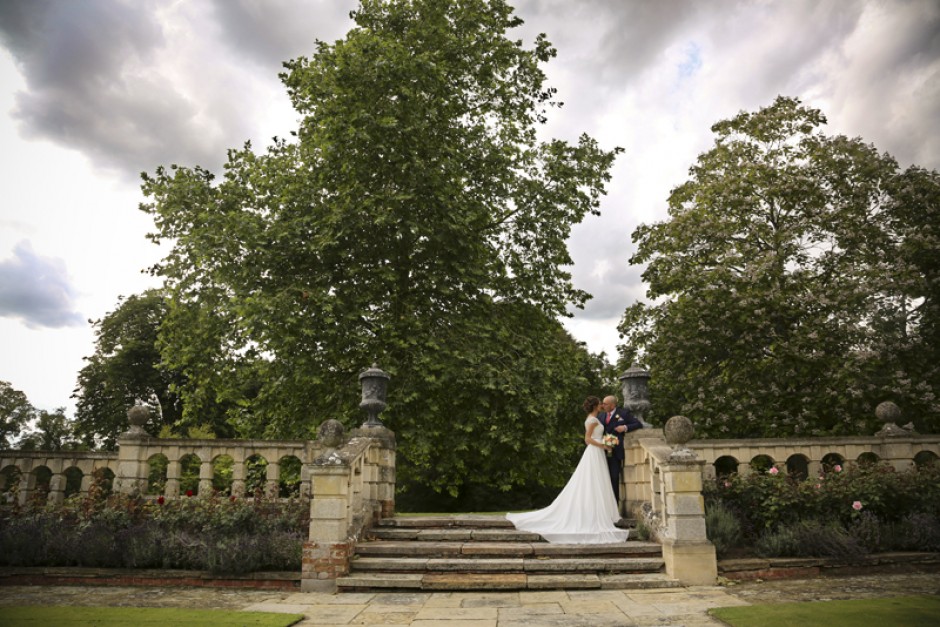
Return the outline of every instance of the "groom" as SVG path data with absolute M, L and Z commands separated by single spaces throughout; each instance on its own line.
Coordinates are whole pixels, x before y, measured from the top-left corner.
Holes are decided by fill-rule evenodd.
M 606 396 L 601 404 L 606 413 L 599 414 L 598 418 L 604 427 L 605 434 L 615 434 L 618 439 L 618 445 L 613 448 L 613 452 L 607 459 L 613 490 L 619 509 L 620 497 L 619 491 L 621 470 L 625 456 L 624 447 L 624 433 L 642 428 L 642 423 L 634 417 L 628 409 L 621 407 L 617 407 L 617 399 L 613 396 Z

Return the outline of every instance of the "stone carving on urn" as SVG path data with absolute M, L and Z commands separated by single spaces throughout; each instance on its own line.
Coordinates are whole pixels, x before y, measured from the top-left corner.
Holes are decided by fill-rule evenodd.
M 650 378 L 650 373 L 638 365 L 634 365 L 619 376 L 622 386 L 622 393 L 624 400 L 624 406 L 647 428 L 652 426 L 645 419 L 651 407 L 648 392 L 648 382 Z

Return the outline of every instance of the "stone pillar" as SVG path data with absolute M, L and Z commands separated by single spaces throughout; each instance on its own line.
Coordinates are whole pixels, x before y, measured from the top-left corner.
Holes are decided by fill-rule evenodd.
M 93 477 L 91 473 L 87 472 L 88 473 L 84 473 L 81 480 L 80 491 L 81 496 L 86 497 L 92 484 Z
M 279 494 L 279 485 L 280 473 L 279 462 L 275 461 L 269 461 L 266 470 L 265 494 L 270 498 L 278 498 Z
M 145 446 L 150 437 L 143 428 L 149 418 L 149 410 L 142 406 L 136 405 L 127 412 L 130 427 L 128 431 L 120 435 L 118 439 L 118 456 L 117 469 L 114 480 L 114 491 L 126 494 L 137 492 L 146 493 L 147 483 L 149 472 L 149 465 L 146 461 Z
M 18 493 L 18 503 L 21 507 L 25 505 L 35 485 L 35 478 L 31 470 L 21 472 Z
M 312 473 L 313 490 L 315 497 L 311 502 L 311 516 L 309 538 L 303 548 L 301 591 L 335 591 L 335 579 L 349 573 L 349 564 L 355 544 L 349 533 L 350 488 L 351 468 L 346 464 L 329 465 L 329 458 L 316 460 Z
M 303 546 L 301 590 L 305 592 L 312 591 L 336 591 L 335 578 L 348 574 L 354 543 L 349 527 L 352 470 L 349 457 L 341 450 L 346 441 L 345 429 L 341 423 L 333 419 L 323 422 L 318 431 L 318 443 L 323 446 L 323 451 L 310 465 L 311 484 L 314 497 L 311 501 L 310 522 L 308 540 Z
M 61 505 L 64 501 L 64 491 L 66 483 L 66 477 L 61 473 L 56 473 L 50 478 L 49 493 L 47 497 L 48 504 Z
M 368 503 L 372 520 L 364 521 L 368 524 L 375 520 L 394 516 L 396 443 L 395 433 L 384 427 L 365 427 L 351 431 L 351 436 L 356 437 L 367 438 L 372 441 L 362 471 L 362 499 Z
M 679 463 L 671 463 L 661 467 L 665 489 L 665 523 L 662 536 L 663 556 L 668 574 L 686 585 L 714 585 L 717 577 L 717 560 L 714 546 L 708 541 L 706 533 L 704 502 L 702 492 L 703 459 Z
M 693 435 L 693 423 L 683 416 L 673 416 L 664 427 L 666 442 L 673 446 L 673 451 L 660 466 L 664 491 L 663 529 L 661 534 L 663 557 L 668 575 L 686 585 L 715 585 L 717 578 L 717 560 L 714 546 L 707 539 L 705 519 L 704 499 L 702 495 L 704 460 L 697 459 L 695 453 L 685 445 Z
M 233 462 L 233 479 L 231 489 L 231 495 L 237 498 L 243 498 L 245 493 L 245 478 L 246 474 L 245 465 L 245 460 Z
M 180 483 L 181 465 L 179 460 L 169 460 L 167 467 L 167 479 L 164 490 L 164 496 L 174 498 L 179 496 L 180 488 Z
M 199 497 L 204 498 L 211 496 L 213 492 L 213 484 L 212 486 L 214 470 L 212 460 L 200 459 L 200 469 L 198 489 L 198 493 Z
M 807 467 L 807 474 L 808 478 L 817 479 L 822 473 L 822 465 L 820 460 L 809 460 Z

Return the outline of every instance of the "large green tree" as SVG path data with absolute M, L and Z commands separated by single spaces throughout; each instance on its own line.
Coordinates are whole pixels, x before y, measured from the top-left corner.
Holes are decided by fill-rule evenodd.
M 647 264 L 644 274 L 652 305 L 638 303 L 628 308 L 621 323 L 624 360 L 640 357 L 655 375 L 650 385 L 660 419 L 681 413 L 693 418 L 703 436 L 778 436 L 794 434 L 871 433 L 875 430 L 873 407 L 884 399 L 896 400 L 922 426 L 936 425 L 937 407 L 931 400 L 934 392 L 907 357 L 916 356 L 906 335 L 915 323 L 917 273 L 910 264 L 900 263 L 902 237 L 893 225 L 903 220 L 899 188 L 897 162 L 861 140 L 823 134 L 824 115 L 794 99 L 779 97 L 771 106 L 714 124 L 715 146 L 700 156 L 690 171 L 690 179 L 670 192 L 668 220 L 638 227 L 632 236 L 638 248 L 630 263 Z
M 74 422 L 66 416 L 64 406 L 53 411 L 37 410 L 34 415 L 34 423 L 18 442 L 17 449 L 31 450 L 54 451 L 88 448 L 77 440 L 74 427 Z
M 0 449 L 8 448 L 25 427 L 35 413 L 35 409 L 28 400 L 25 393 L 12 387 L 11 383 L 4 381 L 0 381 Z
M 75 432 L 86 445 L 114 448 L 118 435 L 128 429 L 127 412 L 136 403 L 144 402 L 153 406 L 152 421 L 147 426 L 154 436 L 164 424 L 174 424 L 181 416 L 181 403 L 172 390 L 175 381 L 172 373 L 160 367 L 161 360 L 157 343 L 158 328 L 166 314 L 166 298 L 159 290 L 151 290 L 140 294 L 120 299 L 118 306 L 102 318 L 93 322 L 96 336 L 95 353 L 85 359 L 87 363 L 79 372 L 76 391 L 73 395 L 76 400 Z
M 142 189 L 150 200 L 141 207 L 156 220 L 154 240 L 172 242 L 172 251 L 154 270 L 166 280 L 171 305 L 160 335 L 166 364 L 185 374 L 184 413 L 203 400 L 230 403 L 229 422 L 245 435 L 307 436 L 326 417 L 359 423 L 357 374 L 375 361 L 392 375 L 386 423 L 399 434 L 400 483 L 421 483 L 456 495 L 468 481 L 485 481 L 504 489 L 532 481 L 557 482 L 570 470 L 563 462 L 580 438 L 579 397 L 597 388 L 599 373 L 584 368 L 595 361 L 563 331 L 557 319 L 589 297 L 572 286 L 566 242 L 572 225 L 598 210 L 616 151 L 604 151 L 587 135 L 577 142 L 539 141 L 535 131 L 555 103 L 540 66 L 556 54 L 543 35 L 529 48 L 507 34 L 522 23 L 505 1 L 363 0 L 346 37 L 332 44 L 318 42 L 315 55 L 290 61 L 282 78 L 302 120 L 293 140 L 278 140 L 262 154 L 248 146 L 230 152 L 222 182 L 201 168 L 162 168 L 146 178 Z
M 183 374 L 164 365 L 158 345 L 159 329 L 167 315 L 168 305 L 166 294 L 161 290 L 150 290 L 118 300 L 118 306 L 102 318 L 93 322 L 96 338 L 94 355 L 85 358 L 86 364 L 79 373 L 74 398 L 76 398 L 75 434 L 87 446 L 110 449 L 116 446 L 118 436 L 128 429 L 127 412 L 133 405 L 140 403 L 151 408 L 151 421 L 144 427 L 155 436 L 165 427 L 177 433 L 185 433 L 188 428 L 198 427 L 209 428 L 222 437 L 232 436 L 235 432 L 226 421 L 224 407 L 213 400 L 196 404 L 188 419 L 184 418 L 182 404 L 177 391 L 185 382 Z

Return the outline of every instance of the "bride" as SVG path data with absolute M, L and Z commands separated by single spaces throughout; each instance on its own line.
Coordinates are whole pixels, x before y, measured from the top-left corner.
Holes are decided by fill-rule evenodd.
M 610 475 L 605 457 L 606 446 L 601 441 L 605 430 L 597 417 L 600 401 L 597 397 L 589 396 L 582 405 L 588 415 L 585 421 L 585 442 L 587 446 L 577 467 L 563 490 L 549 506 L 537 511 L 515 514 L 511 513 L 506 516 L 518 530 L 538 533 L 550 543 L 592 544 L 622 542 L 628 538 L 628 531 L 617 528 L 614 524 L 620 518 L 610 479 Z

